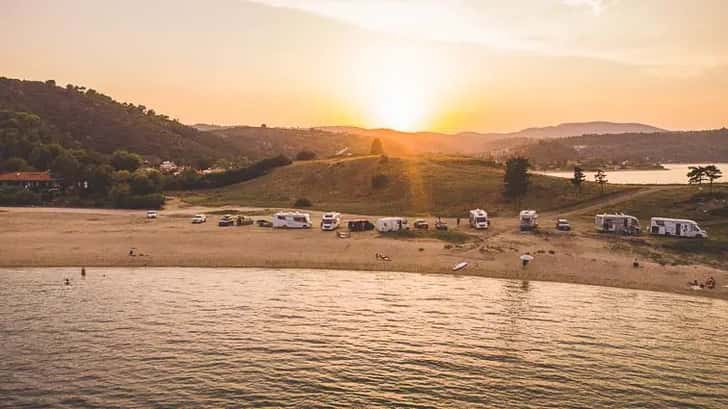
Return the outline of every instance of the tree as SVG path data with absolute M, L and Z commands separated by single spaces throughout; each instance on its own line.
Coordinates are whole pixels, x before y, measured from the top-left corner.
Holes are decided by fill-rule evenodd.
M 371 147 L 370 154 L 375 155 L 380 155 L 384 154 L 383 144 L 379 138 L 375 138 L 372 143 Z
M 705 181 L 706 177 L 706 172 L 704 167 L 700 166 L 690 166 L 687 175 L 689 184 L 694 184 L 701 185 Z
M 111 160 L 111 164 L 117 170 L 126 170 L 130 172 L 134 172 L 136 170 L 140 167 L 142 163 L 142 159 L 139 155 L 123 150 L 118 150 L 113 153 Z
M 10 172 L 14 172 L 25 171 L 29 169 L 29 165 L 24 159 L 17 157 L 11 157 L 4 162 L 3 166 L 4 170 Z
M 317 158 L 317 156 L 315 152 L 308 150 L 303 150 L 299 152 L 298 152 L 296 156 L 296 160 L 301 161 L 313 160 Z
M 62 177 L 64 186 L 71 186 L 77 182 L 81 172 L 80 164 L 76 158 L 68 151 L 64 151 L 57 157 L 55 159 L 51 165 L 51 170 L 57 175 Z
M 601 193 L 604 194 L 605 186 L 607 182 L 608 184 L 607 176 L 605 171 L 601 169 L 598 169 L 594 177 L 596 182 L 600 185 L 601 189 Z
M 710 186 L 710 192 L 712 195 L 713 189 L 713 182 L 718 179 L 722 178 L 722 172 L 719 168 L 714 165 L 709 165 L 704 167 L 704 171 L 705 177 L 709 180 Z
M 88 184 L 88 190 L 93 193 L 104 193 L 108 192 L 112 185 L 114 169 L 110 165 L 104 164 L 103 165 L 95 166 L 89 165 L 87 168 L 85 177 Z
M 528 169 L 531 167 L 528 159 L 524 157 L 514 157 L 507 160 L 506 165 L 506 169 L 504 177 L 504 194 L 507 199 L 515 199 L 518 203 L 523 196 L 527 193 L 529 182 Z
M 581 188 L 584 181 L 585 181 L 586 177 L 582 169 L 583 168 L 576 166 L 578 167 L 574 167 L 574 175 L 572 179 L 571 178 L 571 183 L 576 187 L 577 191 L 577 195 L 581 192 Z

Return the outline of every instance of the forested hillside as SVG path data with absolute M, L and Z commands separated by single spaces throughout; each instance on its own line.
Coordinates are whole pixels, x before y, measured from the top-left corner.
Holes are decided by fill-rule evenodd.
M 105 154 L 109 154 L 119 149 L 125 149 L 155 160 L 173 159 L 179 162 L 191 164 L 223 158 L 233 158 L 239 155 L 235 148 L 217 135 L 201 132 L 143 106 L 118 102 L 107 96 L 92 89 L 71 85 L 59 88 L 54 81 L 40 82 L 0 78 L 0 110 L 36 115 L 42 122 L 45 135 L 66 148 L 83 148 Z
M 578 161 L 587 165 L 598 166 L 621 163 L 627 161 L 631 164 L 680 163 L 728 162 L 728 129 L 723 128 L 716 130 L 676 132 L 642 133 L 630 133 L 606 135 L 587 135 L 533 142 L 521 147 L 517 153 L 529 157 L 531 162 L 541 167 L 560 167 L 571 161 Z

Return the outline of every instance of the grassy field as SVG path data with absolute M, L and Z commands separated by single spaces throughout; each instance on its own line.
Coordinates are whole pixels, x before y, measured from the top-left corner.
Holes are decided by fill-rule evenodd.
M 702 262 L 725 268 L 724 260 L 728 253 L 728 185 L 715 185 L 713 194 L 708 194 L 708 187 L 682 186 L 669 186 L 657 188 L 649 194 L 638 196 L 615 205 L 602 207 L 598 212 L 610 212 L 621 211 L 639 218 L 644 232 L 648 232 L 650 217 L 669 217 L 696 220 L 709 234 L 709 240 L 659 237 L 645 234 L 640 238 L 614 241 L 616 246 L 630 245 L 639 253 L 666 264 L 684 264 L 695 261 Z M 594 210 L 580 215 L 580 219 L 587 221 L 593 220 Z
M 214 206 L 227 205 L 272 207 L 292 207 L 296 199 L 305 198 L 311 200 L 313 209 L 342 211 L 350 213 L 380 215 L 429 215 L 455 217 L 464 217 L 469 209 L 478 207 L 483 208 L 493 215 L 509 215 L 517 212 L 516 204 L 503 200 L 503 170 L 476 160 L 452 157 L 392 157 L 384 160 L 376 155 L 345 159 L 296 162 L 292 165 L 276 169 L 268 175 L 253 180 L 219 189 L 178 193 L 184 201 L 194 204 Z M 602 196 L 599 186 L 593 183 L 585 183 L 578 196 L 569 180 L 531 174 L 531 183 L 528 194 L 520 203 L 520 208 L 533 208 L 544 211 L 562 208 L 597 200 Z M 615 194 L 632 188 L 609 186 L 607 194 Z M 380 174 L 380 186 L 373 186 L 372 178 Z

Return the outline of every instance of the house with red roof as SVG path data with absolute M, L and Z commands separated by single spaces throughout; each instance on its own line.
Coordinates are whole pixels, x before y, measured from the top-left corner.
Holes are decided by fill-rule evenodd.
M 47 189 L 57 187 L 57 180 L 50 175 L 50 172 L 46 171 L 42 172 L 14 172 L 0 173 L 0 187 L 19 187 L 32 190 L 36 190 Z

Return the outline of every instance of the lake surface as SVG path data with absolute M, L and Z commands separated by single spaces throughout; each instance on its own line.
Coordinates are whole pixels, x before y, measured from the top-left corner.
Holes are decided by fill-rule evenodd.
M 92 269 L 83 280 L 76 269 L 0 269 L 0 406 L 12 408 L 39 407 L 479 407 L 544 407 L 728 408 L 728 302 L 694 297 L 589 286 L 440 275 L 335 271 L 236 269 Z M 71 277 L 73 285 L 63 286 L 63 277 Z
M 697 166 L 694 164 L 664 164 L 665 170 L 640 170 L 618 171 L 607 171 L 607 178 L 609 183 L 620 184 L 688 184 L 687 174 L 689 170 L 689 166 Z M 565 172 L 534 172 L 541 174 L 558 177 L 569 178 L 573 178 L 573 171 L 567 171 Z M 717 163 L 715 165 L 728 174 L 728 163 Z M 585 172 L 588 181 L 594 181 L 594 176 L 595 172 Z M 723 177 L 715 182 L 725 182 L 728 175 Z

